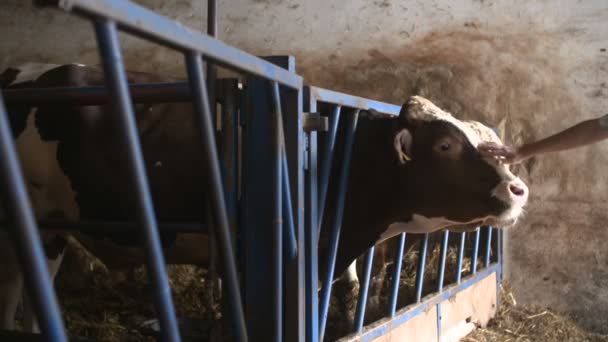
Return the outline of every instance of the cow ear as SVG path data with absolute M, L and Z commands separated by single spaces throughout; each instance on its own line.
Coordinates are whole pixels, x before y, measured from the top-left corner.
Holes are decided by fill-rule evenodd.
M 393 141 L 395 150 L 399 163 L 403 165 L 404 164 L 411 160 L 411 152 L 412 136 L 409 130 L 404 128 L 399 130 L 395 136 Z

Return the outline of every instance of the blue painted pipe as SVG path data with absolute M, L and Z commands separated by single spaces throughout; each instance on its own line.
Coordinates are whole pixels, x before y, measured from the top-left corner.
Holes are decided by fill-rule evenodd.
M 440 256 L 438 276 L 438 284 L 437 291 L 440 292 L 443 290 L 444 277 L 445 273 L 445 269 L 447 250 L 449 238 L 449 231 L 445 230 L 442 235 L 442 242 L 440 252 Z
M 388 317 L 393 318 L 395 314 L 396 310 L 397 303 L 399 290 L 400 280 L 400 276 L 402 265 L 403 256 L 406 239 L 406 233 L 400 233 L 399 240 L 397 250 L 394 257 L 394 262 L 393 275 L 391 285 L 391 290 L 390 294 L 389 303 Z
M 321 293 L 319 333 L 319 340 L 322 341 L 324 336 L 331 292 L 332 280 L 334 276 L 335 265 L 340 233 L 343 217 L 346 194 L 346 190 L 350 167 L 350 162 L 352 154 L 352 147 L 358 120 L 359 110 L 356 110 L 350 118 L 345 139 L 344 159 L 341 166 L 339 182 L 338 195 L 336 207 L 335 219 L 331 228 L 331 234 L 329 246 L 329 254 L 326 265 L 326 272 Z
M 274 231 L 273 266 L 274 310 L 275 315 L 274 320 L 274 340 L 277 342 L 282 342 L 283 314 L 283 265 L 282 261 L 283 253 L 282 245 L 283 241 L 282 230 L 283 230 L 282 191 L 282 165 L 284 160 L 283 153 L 282 117 L 280 100 L 279 87 L 277 82 L 272 82 L 274 109 L 273 126 L 273 158 L 274 198 L 274 223 L 273 221 Z
M 328 186 L 331 170 L 337 132 L 341 111 L 341 106 L 336 105 L 329 119 L 329 129 L 327 133 L 327 139 L 324 147 L 321 166 L 322 166 L 319 182 L 319 188 L 318 199 L 319 203 L 318 212 L 318 217 L 319 221 L 318 228 L 318 232 L 320 232 L 322 227 L 325 207 Z
M 53 341 L 67 341 L 61 314 L 54 294 L 46 259 L 27 191 L 14 145 L 12 133 L 3 100 L 0 91 L 0 181 L 6 212 L 12 215 L 11 220 L 15 225 L 12 231 L 18 255 L 23 272 L 28 292 L 32 301 L 40 329 L 46 340 Z
M 371 275 L 373 261 L 374 255 L 375 247 L 371 247 L 368 251 L 366 255 L 365 263 L 364 268 L 363 281 L 360 285 L 360 290 L 356 309 L 355 318 L 355 330 L 358 334 L 362 331 L 364 322 L 366 305 L 368 296 L 369 286 Z
M 151 196 L 146 175 L 144 161 L 139 138 L 139 134 L 128 90 L 128 81 L 124 70 L 122 57 L 115 23 L 107 20 L 97 20 L 94 25 L 106 78 L 113 99 L 114 107 L 119 115 L 122 133 L 127 140 L 126 148 L 129 155 L 127 167 L 129 171 L 130 180 L 134 186 L 136 197 L 138 219 L 141 224 L 146 253 L 148 269 L 154 289 L 154 299 L 163 338 L 167 341 L 180 341 L 180 337 L 164 260 Z
M 489 268 L 490 262 L 492 244 L 492 231 L 493 229 L 490 225 L 487 229 L 486 245 L 485 262 L 485 266 Z
M 318 225 L 317 212 L 318 208 L 317 201 L 317 132 L 312 131 L 308 133 L 309 141 L 309 147 L 307 156 L 308 160 L 308 168 L 305 174 L 305 189 L 308 190 L 304 192 L 305 200 L 305 227 L 304 232 L 306 281 L 305 290 L 306 312 L 305 318 L 306 326 L 305 341 L 309 341 L 316 342 L 319 337 L 319 307 L 318 303 L 319 299 L 318 285 Z
M 235 341 L 248 341 L 236 268 L 227 215 L 226 204 L 224 196 L 215 137 L 213 130 L 211 111 L 207 94 L 201 55 L 194 52 L 185 53 L 185 58 L 190 85 L 194 98 L 193 104 L 196 111 L 201 132 L 202 144 L 202 149 L 206 164 L 209 169 L 209 175 L 207 183 L 213 216 L 215 222 L 214 227 L 220 246 L 219 250 L 222 257 L 229 301 L 230 312 L 233 322 Z
M 471 270 L 472 274 L 475 274 L 477 270 L 477 260 L 479 247 L 480 233 L 480 228 L 478 227 L 475 232 L 475 236 L 473 252 L 471 260 Z
M 294 218 L 293 214 L 291 193 L 289 179 L 289 174 L 284 143 L 283 145 L 281 160 L 282 168 L 282 179 L 283 203 L 282 207 L 283 213 L 283 217 L 285 221 L 283 238 L 284 244 L 284 251 L 288 260 L 294 259 L 297 255 L 297 242 L 295 234 Z
M 416 303 L 420 303 L 422 295 L 423 286 L 424 280 L 424 274 L 426 259 L 427 250 L 429 237 L 429 233 L 425 233 L 423 241 L 421 241 L 418 258 L 419 258 L 418 263 L 416 278 Z
M 461 234 L 460 232 L 460 241 L 458 249 L 457 263 L 456 270 L 456 281 L 458 284 L 461 282 L 462 274 L 462 266 L 463 262 L 465 245 L 466 239 L 466 232 L 462 232 Z

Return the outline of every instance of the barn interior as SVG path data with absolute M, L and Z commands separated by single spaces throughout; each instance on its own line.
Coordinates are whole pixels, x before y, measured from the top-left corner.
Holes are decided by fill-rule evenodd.
M 422 95 L 460 119 L 472 119 L 500 129 L 504 142 L 516 145 L 537 140 L 585 120 L 605 115 L 608 102 L 608 3 L 602 1 L 438 0 L 352 0 L 218 0 L 218 39 L 256 56 L 295 55 L 296 70 L 306 83 L 400 106 L 410 95 Z M 603 165 L 608 165 L 608 142 L 533 158 L 512 168 L 529 185 L 530 197 L 524 218 L 504 232 L 503 299 L 494 323 L 467 336 L 462 341 L 501 341 L 509 339 L 526 341 L 608 340 L 608 234 L 608 178 Z M 134 328 L 154 315 L 150 299 L 136 297 L 146 290 L 144 270 L 140 268 L 127 275 L 112 272 L 81 248 L 71 248 L 56 283 L 67 325 L 82 335 L 103 340 L 150 339 Z M 36 7 L 30 1 L 10 0 L 0 3 L 0 70 L 26 62 L 100 64 L 99 55 L 91 23 L 59 11 Z M 126 69 L 174 77 L 186 77 L 181 54 L 128 35 L 120 34 Z M 217 317 L 217 309 L 205 307 L 206 271 L 184 266 L 169 266 L 178 314 Z M 207 27 L 207 2 L 202 0 L 138 0 L 132 1 L 189 27 L 205 32 Z M 213 327 L 202 327 L 209 337 Z M 137 307 L 137 316 L 126 309 Z M 523 323 L 540 318 L 539 324 Z M 561 327 L 563 334 L 556 333 L 555 326 Z

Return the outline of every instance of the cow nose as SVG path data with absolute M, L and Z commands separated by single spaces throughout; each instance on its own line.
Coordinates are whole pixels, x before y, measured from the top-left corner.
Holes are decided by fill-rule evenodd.
M 521 186 L 519 184 L 515 184 L 513 183 L 509 185 L 509 189 L 511 193 L 517 196 L 523 196 L 525 193 L 525 189 Z

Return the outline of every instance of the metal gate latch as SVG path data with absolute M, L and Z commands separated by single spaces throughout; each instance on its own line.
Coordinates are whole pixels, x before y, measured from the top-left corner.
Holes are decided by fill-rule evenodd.
M 303 113 L 303 129 L 305 132 L 318 131 L 328 131 L 328 118 L 323 116 L 319 113 Z

